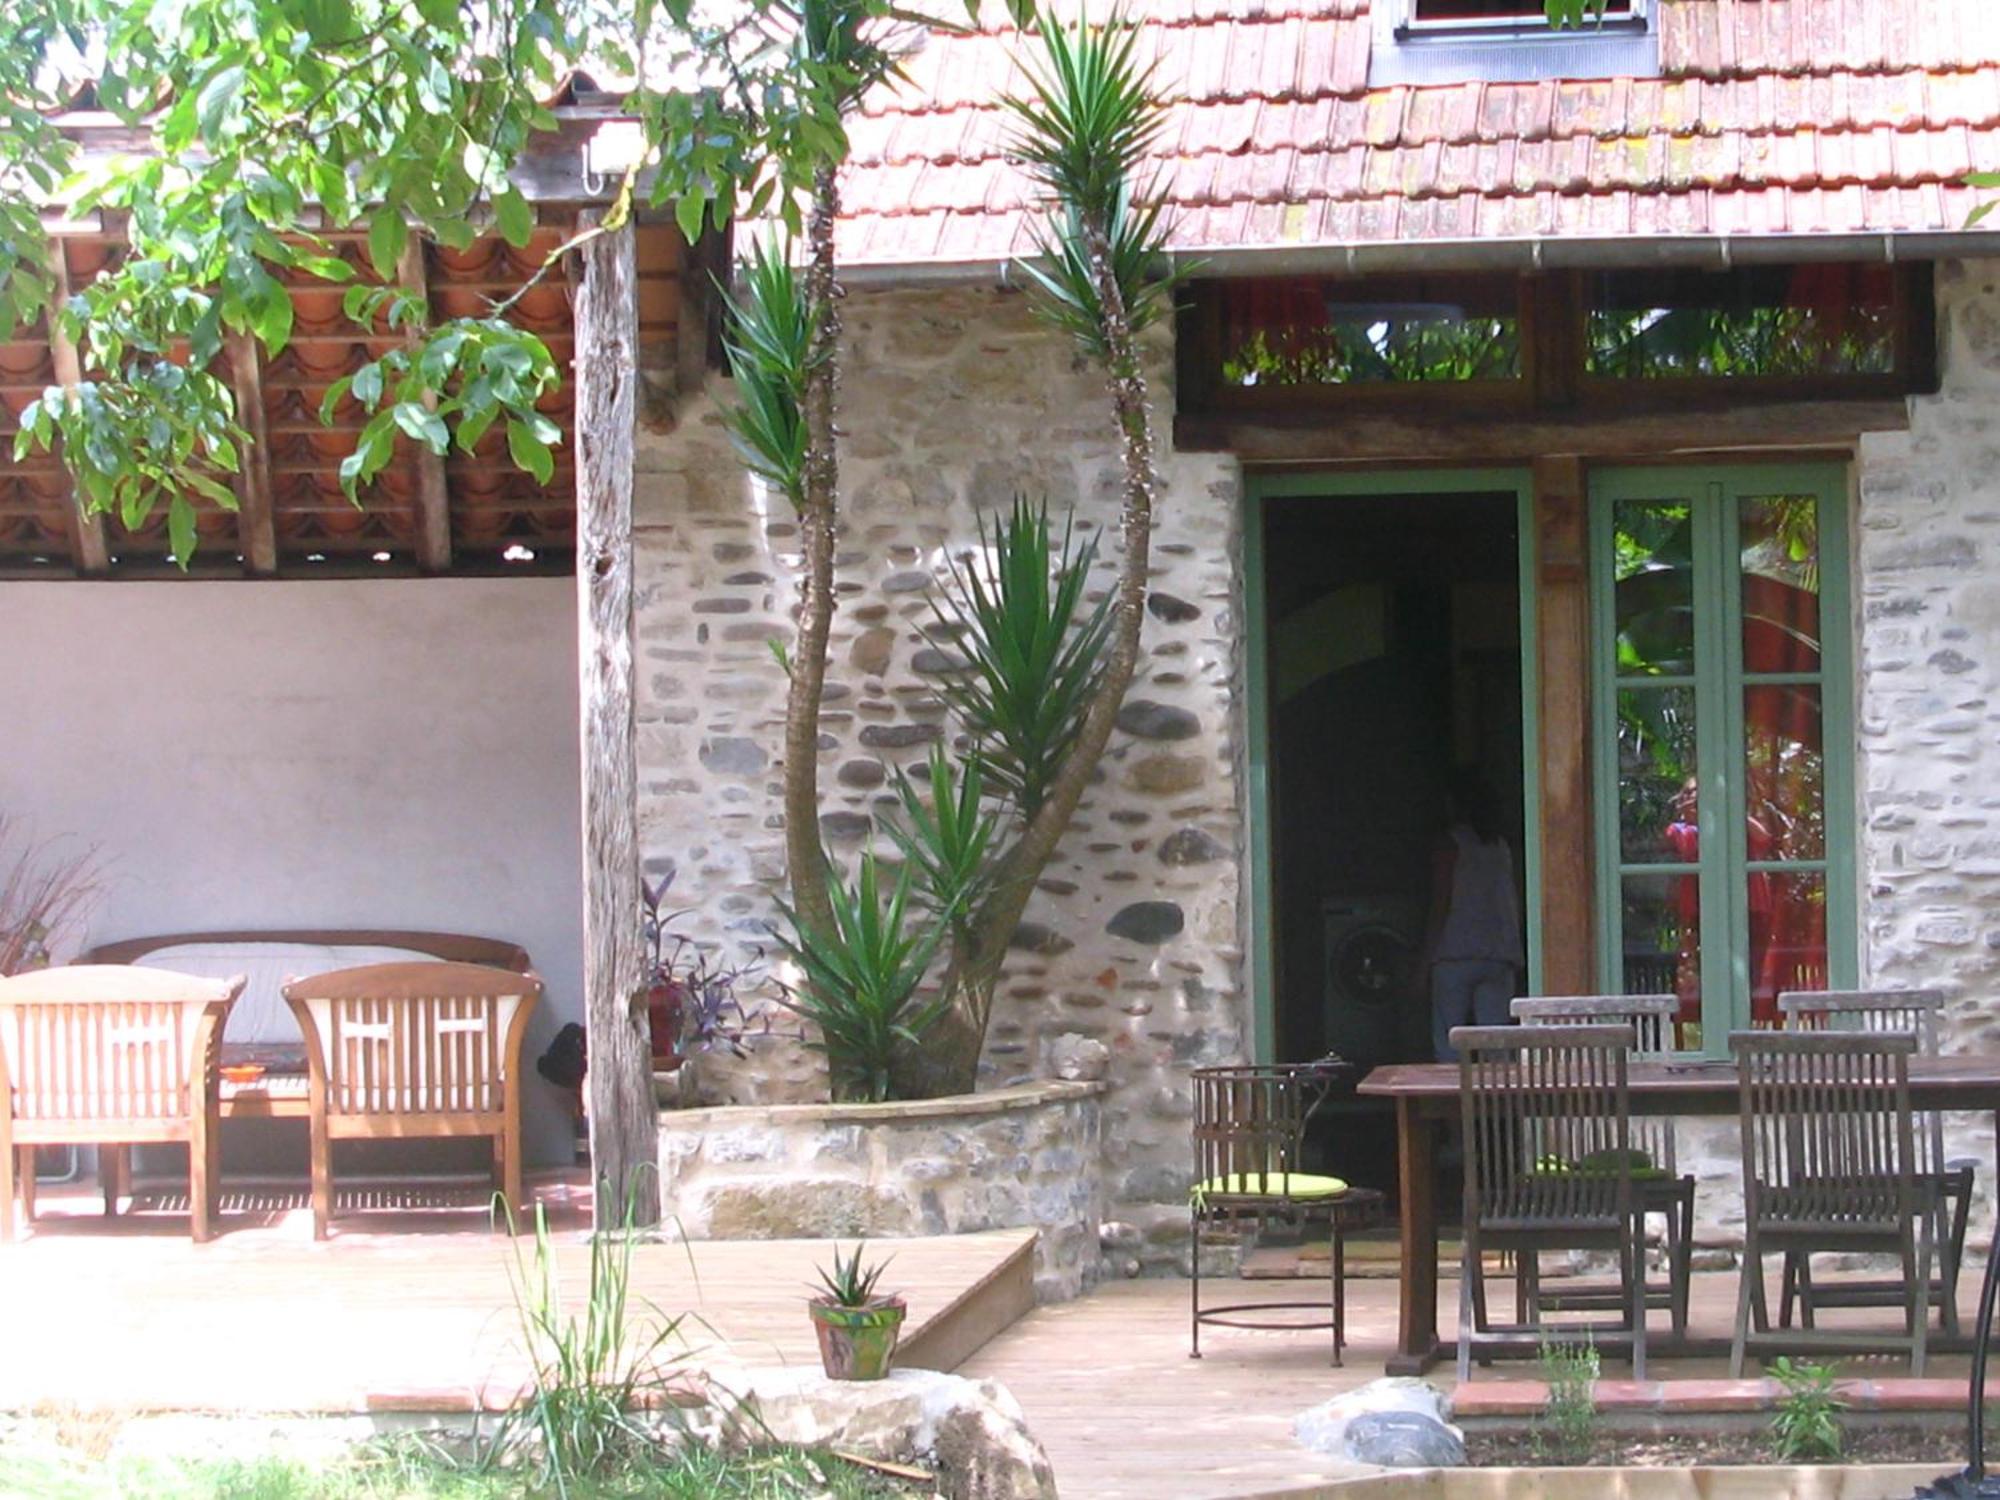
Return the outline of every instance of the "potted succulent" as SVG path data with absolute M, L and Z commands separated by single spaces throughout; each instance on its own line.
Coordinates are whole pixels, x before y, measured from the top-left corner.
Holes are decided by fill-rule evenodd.
M 672 875 L 657 883 L 641 882 L 642 934 L 646 954 L 640 994 L 648 1021 L 656 1095 L 661 1105 L 693 1103 L 697 1095 L 689 1062 L 704 1053 L 723 1048 L 738 1057 L 748 1056 L 746 1041 L 770 1031 L 770 1020 L 762 1003 L 745 1004 L 738 990 L 759 978 L 755 963 L 728 968 L 688 937 L 671 929 L 677 914 L 661 910 Z
M 907 1307 L 901 1295 L 877 1293 L 878 1283 L 888 1261 L 863 1266 L 863 1245 L 859 1243 L 844 1257 L 836 1246 L 831 1266 L 820 1269 L 820 1290 L 808 1305 L 820 1348 L 823 1369 L 828 1378 L 840 1380 L 878 1380 L 889 1374 Z

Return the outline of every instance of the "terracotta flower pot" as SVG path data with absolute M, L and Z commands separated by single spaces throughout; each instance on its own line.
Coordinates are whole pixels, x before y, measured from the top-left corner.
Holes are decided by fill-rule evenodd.
M 842 1380 L 879 1380 L 890 1372 L 907 1305 L 901 1296 L 878 1299 L 863 1307 L 845 1307 L 817 1298 L 808 1305 L 819 1343 L 823 1369 L 828 1378 Z

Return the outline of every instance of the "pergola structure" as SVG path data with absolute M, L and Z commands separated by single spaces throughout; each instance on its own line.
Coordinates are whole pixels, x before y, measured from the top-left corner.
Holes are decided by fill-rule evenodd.
M 413 238 L 396 272 L 402 286 L 423 296 L 435 317 L 477 316 L 519 292 L 507 316 L 544 339 L 564 377 L 540 408 L 562 430 L 553 473 L 545 484 L 510 462 L 498 424 L 471 452 L 437 455 L 399 435 L 395 457 L 356 507 L 341 491 L 337 469 L 370 413 L 346 396 L 323 424 L 319 412 L 329 385 L 390 349 L 404 333 L 347 319 L 339 283 L 296 277 L 294 331 L 287 347 L 270 359 L 250 336 L 231 336 L 220 361 L 250 440 L 235 481 L 235 512 L 198 498 L 194 576 L 252 579 L 573 571 L 578 581 L 585 907 L 582 926 L 593 1154 L 612 1222 L 629 1209 L 644 1224 L 659 1216 L 649 1044 L 631 1006 L 640 975 L 633 701 L 631 496 L 634 422 L 662 420 L 676 392 L 699 381 L 717 339 L 714 277 L 726 263 L 726 235 L 713 233 L 691 248 L 666 213 L 641 212 L 621 227 L 589 236 L 616 184 L 588 171 L 588 141 L 619 114 L 615 101 L 578 76 L 551 103 L 560 123 L 517 164 L 516 183 L 537 209 L 537 230 L 524 248 L 490 235 L 461 251 Z M 137 529 L 83 512 L 57 454 L 11 455 L 21 412 L 48 387 L 84 379 L 79 350 L 45 319 L 0 344 L 0 579 L 181 577 L 168 541 L 164 506 Z M 124 226 L 109 214 L 50 217 L 61 287 L 80 287 L 122 253 Z M 93 107 L 86 93 L 58 121 L 85 158 L 148 148 L 144 133 Z M 377 284 L 358 232 L 328 236 L 359 282 Z M 572 237 L 582 244 L 529 287 L 537 272 Z

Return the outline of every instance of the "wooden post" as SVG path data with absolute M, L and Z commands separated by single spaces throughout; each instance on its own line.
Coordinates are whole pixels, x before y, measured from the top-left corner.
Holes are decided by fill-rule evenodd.
M 644 1017 L 634 1011 L 641 978 L 634 699 L 632 511 L 638 344 L 634 241 L 629 225 L 592 239 L 583 247 L 583 274 L 575 296 L 576 481 L 584 907 L 583 938 L 591 1153 L 598 1188 L 597 1225 L 653 1225 L 660 1219 L 657 1118 Z
M 1539 458 L 1533 464 L 1533 504 L 1536 529 L 1542 843 L 1543 990 L 1552 995 L 1596 992 L 1590 704 L 1590 621 L 1586 481 L 1583 461 L 1574 455 Z

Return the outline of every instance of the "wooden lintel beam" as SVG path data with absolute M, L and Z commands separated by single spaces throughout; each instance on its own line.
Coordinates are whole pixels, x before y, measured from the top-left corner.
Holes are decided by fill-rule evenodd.
M 424 572 L 443 573 L 451 569 L 453 553 L 448 478 L 444 457 L 419 444 L 411 442 L 415 464 L 416 548 L 418 565 Z M 398 265 L 398 278 L 403 290 L 429 305 L 428 278 L 422 236 L 410 234 Z M 426 395 L 426 404 L 435 407 L 435 396 Z
M 52 302 L 46 316 L 51 360 L 57 383 L 72 388 L 82 381 L 80 350 L 60 329 L 57 313 L 70 294 L 70 283 L 66 255 L 61 240 L 53 241 L 52 267 L 54 283 Z M 105 523 L 101 514 L 87 513 L 81 496 L 71 487 L 67 509 L 72 562 L 80 576 L 102 576 L 109 572 L 110 561 Z
M 1175 418 L 1174 441 L 1180 451 L 1224 451 L 1250 462 L 1315 463 L 1420 459 L 1432 464 L 1526 462 L 1548 453 L 1623 459 L 1745 448 L 1815 448 L 1853 445 L 1862 432 L 1907 430 L 1909 410 L 1903 398 L 1873 398 L 1579 416 L 1568 418 L 1434 414 L 1411 411 L 1326 412 L 1280 418 L 1188 413 Z
M 237 527 L 243 570 L 250 577 L 272 577 L 279 570 L 266 409 L 262 386 L 262 356 L 253 336 L 236 332 L 226 337 L 225 349 L 230 368 L 238 423 L 248 435 L 233 484 L 238 504 Z
M 589 1125 L 598 1225 L 659 1222 L 658 1118 L 641 990 L 640 934 L 631 916 L 641 899 L 636 777 L 633 502 L 639 354 L 634 233 L 629 224 L 591 239 L 582 249 L 583 273 L 575 295 L 576 504 L 584 899 L 583 906 L 584 1004 L 589 1058 Z
M 1542 883 L 1542 992 L 1555 995 L 1593 993 L 1599 988 L 1595 957 L 1594 840 L 1591 741 L 1591 671 L 1587 479 L 1585 463 L 1573 454 L 1540 457 L 1532 464 L 1536 575 L 1536 623 Z

